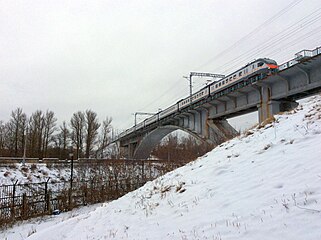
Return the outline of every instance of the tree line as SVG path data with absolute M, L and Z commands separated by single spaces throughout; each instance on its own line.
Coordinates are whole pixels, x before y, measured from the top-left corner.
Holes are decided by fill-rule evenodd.
M 66 159 L 72 151 L 76 158 L 89 158 L 106 157 L 106 150 L 111 140 L 112 127 L 111 123 L 113 118 L 107 117 L 100 123 L 96 113 L 90 110 L 74 112 L 69 122 L 64 121 L 59 126 L 54 112 L 49 110 L 45 111 L 37 110 L 28 117 L 20 107 L 12 112 L 8 122 L 0 121 L 0 156 L 5 157 L 21 157 L 25 154 L 27 157 L 40 158 L 53 158 Z

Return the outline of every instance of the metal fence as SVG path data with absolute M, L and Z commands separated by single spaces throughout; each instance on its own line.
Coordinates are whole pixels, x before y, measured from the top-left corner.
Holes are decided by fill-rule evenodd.
M 45 182 L 37 183 L 19 184 L 17 180 L 14 184 L 0 186 L 0 227 L 17 220 L 21 220 L 53 213 L 56 210 L 63 211 L 67 211 L 79 206 L 112 200 L 116 199 L 123 195 L 140 187 L 148 181 L 151 180 L 187 163 L 185 162 L 153 161 L 130 161 L 115 161 L 101 164 L 95 163 L 93 167 L 101 166 L 112 171 L 108 175 L 104 171 L 105 176 L 92 176 L 92 178 L 86 181 L 74 180 L 54 182 L 49 179 Z M 88 164 L 83 167 L 92 167 Z

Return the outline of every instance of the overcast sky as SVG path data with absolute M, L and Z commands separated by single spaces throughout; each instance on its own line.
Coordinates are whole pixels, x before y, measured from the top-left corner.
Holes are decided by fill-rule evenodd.
M 263 57 L 273 58 L 280 63 L 293 57 L 294 53 L 304 48 L 311 49 L 321 45 L 321 19 L 320 0 L 189 0 L 142 0 L 138 1 L 94 0 L 29 0 L 0 0 L 0 120 L 8 121 L 12 110 L 21 107 L 28 115 L 39 109 L 44 111 L 48 109 L 54 111 L 59 122 L 70 120 L 72 114 L 76 111 L 90 109 L 98 113 L 100 121 L 107 116 L 114 118 L 113 124 L 116 128 L 123 129 L 130 127 L 134 122 L 133 113 L 138 111 L 156 112 L 169 106 L 189 94 L 188 82 L 181 76 L 188 75 L 190 71 L 201 71 L 227 74 L 256 58 Z M 194 78 L 194 90 L 200 88 L 208 79 Z

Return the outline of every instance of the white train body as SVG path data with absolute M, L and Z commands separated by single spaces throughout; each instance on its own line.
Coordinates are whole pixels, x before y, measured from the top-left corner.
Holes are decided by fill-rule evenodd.
M 210 85 L 210 94 L 212 94 L 218 91 L 234 84 L 243 80 L 245 80 L 260 73 L 264 71 L 271 71 L 272 69 L 276 69 L 278 68 L 277 64 L 274 60 L 268 59 L 264 58 L 266 59 L 259 59 L 253 62 L 248 64 L 244 67 L 238 70 L 227 76 L 221 80 Z
M 166 109 L 158 113 L 159 117 L 159 119 L 163 119 L 165 117 L 174 113 L 178 111 L 178 105 L 176 104 L 174 105 L 173 105 Z

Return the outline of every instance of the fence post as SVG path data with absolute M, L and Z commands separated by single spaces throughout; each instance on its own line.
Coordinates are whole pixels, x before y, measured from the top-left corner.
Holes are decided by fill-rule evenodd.
M 12 203 L 11 212 L 11 216 L 14 220 L 15 216 L 15 198 L 16 186 L 18 182 L 18 181 L 17 179 L 13 186 L 13 190 Z
M 145 178 L 144 164 L 144 160 L 141 160 L 142 164 L 141 163 L 142 169 L 142 178 L 141 178 L 144 183 L 146 181 Z
M 90 193 L 89 200 L 91 204 L 95 201 L 94 196 L 95 193 L 94 188 L 94 178 L 92 178 L 89 180 L 90 184 Z
M 44 212 L 49 212 L 49 204 L 50 204 L 49 200 L 48 187 L 48 183 L 50 179 L 50 176 L 45 183 L 45 207 Z
M 106 196 L 104 183 L 105 183 L 102 179 L 101 182 L 101 190 L 100 194 L 101 192 L 100 197 L 100 201 L 106 201 L 107 200 L 105 196 Z
M 84 205 L 87 205 L 88 201 L 88 192 L 87 181 L 84 181 Z
M 23 193 L 22 200 L 22 212 L 21 216 L 22 214 L 22 219 L 27 219 L 27 198 L 26 193 Z

